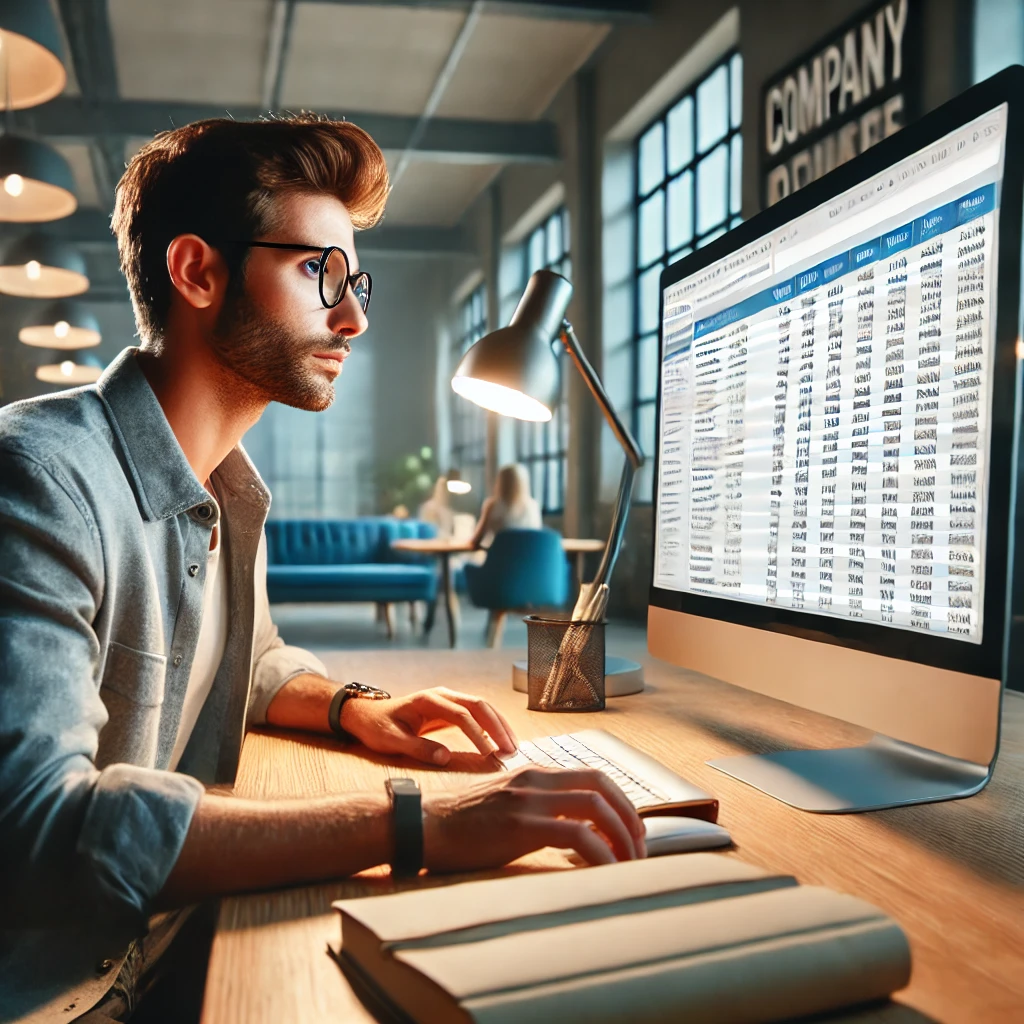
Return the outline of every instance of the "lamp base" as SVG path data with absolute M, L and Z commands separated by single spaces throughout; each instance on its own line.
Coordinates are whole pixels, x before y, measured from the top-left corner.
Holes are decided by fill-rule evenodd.
M 605 655 L 605 697 L 615 697 L 638 693 L 644 690 L 643 665 L 619 656 Z M 513 663 L 512 681 L 514 690 L 524 693 L 528 693 L 528 661 L 518 661 Z

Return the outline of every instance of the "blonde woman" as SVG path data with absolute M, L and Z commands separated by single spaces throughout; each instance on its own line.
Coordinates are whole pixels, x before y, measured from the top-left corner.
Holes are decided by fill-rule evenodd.
M 543 526 L 540 505 L 531 495 L 529 475 L 525 466 L 517 463 L 502 467 L 498 472 L 493 495 L 485 499 L 472 540 L 474 548 L 488 548 L 494 535 L 504 529 L 539 529 Z

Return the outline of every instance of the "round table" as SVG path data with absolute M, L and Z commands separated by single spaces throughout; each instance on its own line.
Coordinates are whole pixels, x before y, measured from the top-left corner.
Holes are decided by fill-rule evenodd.
M 449 561 L 453 554 L 464 554 L 476 550 L 469 542 L 435 537 L 431 538 L 405 538 L 392 541 L 392 548 L 399 551 L 436 556 L 440 562 L 444 598 L 447 617 L 450 646 L 455 648 L 457 640 L 457 631 L 455 606 L 456 600 Z M 606 541 L 589 538 L 563 538 L 562 545 L 567 555 L 575 555 L 578 583 L 583 583 L 585 556 L 589 553 L 596 553 L 604 550 Z M 432 626 L 434 617 L 432 609 L 428 614 L 425 626 L 427 633 Z

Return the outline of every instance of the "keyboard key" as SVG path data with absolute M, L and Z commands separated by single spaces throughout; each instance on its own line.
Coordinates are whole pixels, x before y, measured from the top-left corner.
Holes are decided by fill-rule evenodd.
M 499 759 L 506 770 L 513 771 L 533 763 L 520 750 L 514 753 L 506 756 L 499 756 Z
M 619 786 L 633 805 L 638 809 L 666 802 L 668 797 L 647 781 L 639 778 L 589 748 L 574 735 L 564 734 L 523 742 L 515 754 L 501 759 L 506 769 L 511 770 L 530 764 L 546 767 L 559 767 L 570 770 L 593 769 L 601 771 Z

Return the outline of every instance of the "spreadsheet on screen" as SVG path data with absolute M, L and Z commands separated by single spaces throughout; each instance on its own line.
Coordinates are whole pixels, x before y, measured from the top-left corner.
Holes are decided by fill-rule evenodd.
M 666 288 L 662 297 L 661 378 L 654 582 L 658 588 L 937 633 L 980 644 L 982 632 L 998 217 L 1007 117 L 1004 104 L 870 179 Z

